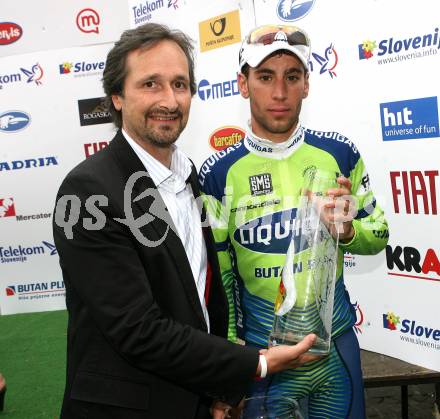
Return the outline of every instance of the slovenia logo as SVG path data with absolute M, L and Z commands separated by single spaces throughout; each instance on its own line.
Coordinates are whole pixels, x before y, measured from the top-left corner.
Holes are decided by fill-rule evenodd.
M 365 59 L 369 59 L 374 56 L 373 51 L 377 48 L 376 41 L 366 40 L 362 42 L 364 43 L 358 45 L 359 51 L 359 59 L 361 60 Z
M 401 323 L 400 321 L 400 317 L 395 315 L 394 313 L 390 311 L 386 314 L 383 314 L 383 327 L 390 330 L 397 330 L 397 325 Z
M 277 8 L 277 14 L 280 19 L 284 21 L 291 22 L 298 20 L 302 18 L 308 14 L 312 8 L 316 0 L 279 0 Z
M 27 113 L 19 111 L 8 111 L 0 114 L 0 132 L 15 132 L 23 129 L 27 127 L 30 122 L 30 117 Z

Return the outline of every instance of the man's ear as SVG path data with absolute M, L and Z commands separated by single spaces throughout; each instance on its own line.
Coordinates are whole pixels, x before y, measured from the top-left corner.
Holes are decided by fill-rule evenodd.
M 238 87 L 241 95 L 242 95 L 243 98 L 249 98 L 249 94 L 248 81 L 247 77 L 242 73 L 240 71 L 237 76 Z
M 113 104 L 113 105 L 117 111 L 121 111 L 122 107 L 122 100 L 121 96 L 117 95 L 112 95 L 111 97 Z
M 303 99 L 307 98 L 309 93 L 309 73 L 308 71 L 305 75 L 305 82 L 303 94 Z

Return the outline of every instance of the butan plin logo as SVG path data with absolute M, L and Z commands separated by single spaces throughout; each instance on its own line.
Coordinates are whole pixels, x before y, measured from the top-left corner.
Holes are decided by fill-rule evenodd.
M 15 296 L 21 300 L 47 298 L 49 297 L 62 296 L 64 295 L 65 287 L 64 283 L 61 279 L 60 281 L 45 282 L 22 284 L 10 285 L 5 288 L 6 296 L 11 297 Z
M 204 52 L 225 46 L 237 43 L 241 41 L 241 32 L 239 11 L 237 10 L 200 22 L 199 25 L 200 51 Z
M 363 40 L 358 46 L 358 50 L 359 60 L 369 60 L 374 57 L 377 58 L 377 64 L 385 64 L 415 59 L 438 54 L 438 50 L 440 46 L 439 28 L 435 28 L 432 32 L 426 34 L 407 37 L 408 38 L 399 39 L 392 37 L 384 39 L 379 41 L 368 39 Z
M 424 98 L 384 103 L 380 104 L 382 131 L 383 141 L 404 140 L 411 139 L 439 137 L 439 121 L 437 97 L 428 97 Z
M 214 150 L 219 151 L 223 150 L 228 147 L 234 145 L 243 139 L 246 133 L 239 127 L 233 126 L 226 126 L 218 129 L 211 133 L 209 140 L 209 144 Z

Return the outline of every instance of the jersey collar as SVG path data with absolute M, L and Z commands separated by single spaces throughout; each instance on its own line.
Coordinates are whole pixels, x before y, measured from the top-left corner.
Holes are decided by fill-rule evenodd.
M 283 159 L 288 157 L 295 152 L 304 141 L 304 129 L 300 123 L 292 134 L 290 138 L 281 143 L 275 143 L 269 140 L 258 137 L 254 134 L 249 125 L 244 141 L 245 147 L 251 152 L 260 156 L 275 159 Z

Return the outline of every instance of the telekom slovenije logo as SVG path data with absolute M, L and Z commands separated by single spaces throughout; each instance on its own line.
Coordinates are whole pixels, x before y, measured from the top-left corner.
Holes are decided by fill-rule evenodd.
M 383 314 L 383 327 L 390 330 L 397 330 L 397 325 L 401 323 L 400 321 L 400 317 L 396 315 L 392 312 L 391 311 L 386 314 Z

